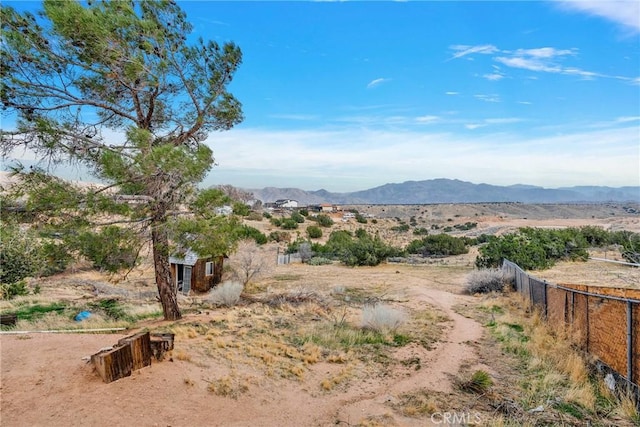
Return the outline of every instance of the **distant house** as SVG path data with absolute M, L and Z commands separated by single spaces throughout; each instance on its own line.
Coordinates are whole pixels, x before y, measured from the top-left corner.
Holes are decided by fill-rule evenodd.
M 337 205 L 333 204 L 326 204 L 326 203 L 320 205 L 320 211 L 328 213 L 341 211 L 341 207 Z
M 192 290 L 198 292 L 207 292 L 215 285 L 221 282 L 224 256 L 217 256 L 203 257 L 188 249 L 184 254 L 172 256 L 169 258 L 172 281 L 178 292 L 188 295 Z
M 298 201 L 291 199 L 280 199 L 275 201 L 275 207 L 278 208 L 297 208 L 299 204 L 298 205 Z

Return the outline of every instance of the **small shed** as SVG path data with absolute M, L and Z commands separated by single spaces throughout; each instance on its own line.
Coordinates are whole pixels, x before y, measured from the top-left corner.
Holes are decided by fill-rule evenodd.
M 215 256 L 204 257 L 188 249 L 184 254 L 170 256 L 169 260 L 172 280 L 178 292 L 188 295 L 191 290 L 198 292 L 207 292 L 215 285 L 221 282 L 224 256 Z

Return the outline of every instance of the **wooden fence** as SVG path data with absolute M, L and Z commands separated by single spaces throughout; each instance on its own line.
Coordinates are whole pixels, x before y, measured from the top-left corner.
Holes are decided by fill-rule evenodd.
M 502 268 L 513 278 L 515 289 L 529 300 L 532 306 L 538 308 L 550 324 L 565 324 L 571 328 L 578 344 L 586 351 L 599 359 L 598 365 L 613 376 L 619 386 L 624 386 L 623 390 L 629 390 L 635 395 L 636 401 L 640 405 L 640 290 L 632 289 L 580 285 L 554 284 L 531 276 L 514 263 L 504 259 Z

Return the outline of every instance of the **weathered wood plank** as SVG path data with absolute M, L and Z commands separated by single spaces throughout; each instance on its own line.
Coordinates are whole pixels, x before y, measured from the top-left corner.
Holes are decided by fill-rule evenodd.
M 133 365 L 133 371 L 151 365 L 151 361 L 152 351 L 150 343 L 150 336 L 149 332 L 142 332 L 137 334 L 123 338 L 119 340 L 117 346 L 121 346 L 130 345 Z
M 130 343 L 125 345 L 108 350 L 102 351 L 91 356 L 91 361 L 104 382 L 108 383 L 124 377 L 130 376 L 133 368 L 133 364 L 131 347 Z
M 151 350 L 155 358 L 159 361 L 163 360 L 166 352 L 173 350 L 174 346 L 174 333 L 152 333 L 150 337 Z

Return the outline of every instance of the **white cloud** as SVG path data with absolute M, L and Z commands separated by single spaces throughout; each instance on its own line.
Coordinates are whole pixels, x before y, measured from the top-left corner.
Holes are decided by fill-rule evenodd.
M 451 91 L 445 92 L 446 95 L 452 96 L 459 95 L 459 92 Z
M 636 121 L 640 121 L 640 116 L 625 116 L 623 117 L 618 117 L 616 120 L 616 122 L 620 123 L 624 123 Z
M 450 49 L 454 51 L 453 56 L 448 60 L 460 58 L 472 54 L 491 54 L 495 53 L 499 51 L 495 46 L 488 44 L 486 45 L 478 45 L 474 46 L 462 45 L 456 45 L 450 46 Z
M 474 95 L 474 97 L 479 100 L 481 100 L 487 102 L 497 103 L 501 102 L 501 97 L 497 94 L 478 94 Z
M 473 130 L 491 125 L 496 125 L 511 124 L 518 123 L 524 120 L 520 118 L 511 117 L 513 118 L 492 118 L 484 119 L 479 122 L 468 123 L 463 126 L 467 129 Z
M 532 102 L 526 101 L 518 101 L 518 104 L 527 105 L 532 105 Z
M 385 83 L 391 80 L 392 79 L 384 78 L 378 78 L 373 80 L 367 84 L 367 88 L 370 89 L 378 86 L 383 83 Z
M 636 0 L 615 1 L 609 0 L 605 1 L 599 0 L 595 1 L 585 0 L 575 1 L 577 0 L 567 1 L 557 1 L 564 9 L 588 14 L 606 19 L 619 25 L 623 28 L 634 33 L 640 32 L 640 2 Z
M 492 45 L 472 46 L 457 45 L 449 47 L 457 52 L 449 59 L 454 59 L 473 54 L 498 54 L 492 59 L 505 66 L 537 72 L 552 73 L 577 76 L 589 81 L 598 78 L 607 78 L 621 80 L 636 85 L 640 85 L 640 77 L 630 77 L 604 74 L 569 66 L 563 66 L 559 63 L 569 57 L 577 56 L 579 52 L 578 48 L 562 49 L 547 47 L 524 49 L 518 49 L 514 51 L 501 50 Z M 489 81 L 498 81 L 505 77 L 500 68 L 494 65 L 494 72 L 486 73 L 481 76 Z M 535 75 L 527 78 L 535 79 Z
M 483 77 L 488 80 L 493 81 L 498 81 L 504 78 L 504 75 L 499 73 L 492 73 L 490 74 L 484 74 Z
M 525 69 L 532 71 L 547 72 L 558 73 L 563 70 L 559 67 L 553 65 L 547 61 L 542 61 L 537 58 L 515 56 L 513 57 L 496 57 L 495 60 L 509 67 Z
M 425 124 L 437 122 L 441 120 L 439 116 L 431 115 L 426 115 L 424 116 L 416 117 L 414 121 Z
M 557 49 L 550 47 L 542 47 L 544 48 L 526 49 L 518 49 L 514 52 L 516 56 L 526 56 L 530 57 L 543 59 L 552 58 L 569 55 L 576 55 L 579 50 L 575 48 L 569 49 Z
M 217 164 L 205 180 L 204 185 L 230 184 L 246 188 L 259 188 L 270 186 L 303 188 L 309 190 L 325 188 L 331 191 L 357 191 L 388 183 L 444 177 L 502 185 L 509 185 L 520 182 L 548 187 L 579 185 L 636 185 L 640 176 L 640 151 L 637 143 L 640 117 L 628 116 L 615 118 L 605 127 L 590 129 L 580 125 L 580 131 L 572 132 L 565 127 L 550 129 L 534 137 L 531 128 L 522 133 L 488 132 L 492 125 L 519 122 L 517 117 L 493 118 L 460 122 L 471 130 L 479 130 L 471 135 L 457 135 L 446 132 L 425 132 L 423 127 L 417 130 L 372 130 L 364 127 L 329 130 L 296 130 L 236 129 L 211 135 L 207 142 L 213 149 Z M 15 156 L 26 160 L 25 153 L 16 152 Z
M 208 183 L 228 183 L 253 188 L 259 188 L 274 184 L 309 189 L 326 188 L 332 191 L 355 191 L 386 183 L 444 177 L 506 185 L 522 182 L 551 187 L 570 185 L 635 185 L 639 176 L 638 164 L 640 157 L 637 141 L 638 127 L 629 123 L 626 127 L 584 130 L 569 133 L 565 127 L 563 135 L 531 136 L 531 131 L 524 134 L 483 132 L 467 136 L 436 132 L 359 129 L 290 131 L 238 129 L 216 134 L 210 140 L 219 166 L 214 169 L 208 179 Z M 467 129 L 477 129 L 501 122 L 514 122 L 519 118 L 495 118 L 484 121 L 468 121 Z

